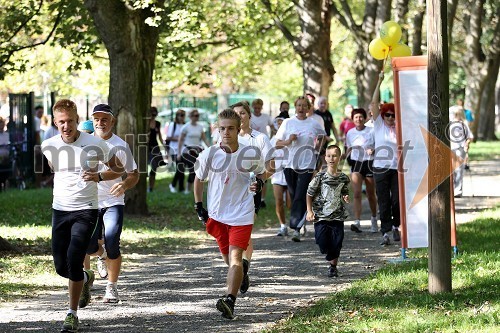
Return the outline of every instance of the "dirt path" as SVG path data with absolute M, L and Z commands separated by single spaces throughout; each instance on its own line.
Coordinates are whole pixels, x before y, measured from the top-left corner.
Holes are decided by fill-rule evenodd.
M 205 246 L 190 253 L 165 256 L 149 256 L 127 255 L 124 272 L 120 279 L 119 290 L 122 301 L 114 306 L 100 303 L 106 282 L 99 279 L 94 283 L 93 300 L 88 307 L 78 312 L 81 323 L 80 332 L 125 332 L 129 333 L 153 331 L 168 332 L 257 332 L 304 307 L 329 294 L 348 287 L 352 281 L 362 278 L 384 265 L 391 258 L 399 258 L 399 242 L 385 248 L 378 245 L 380 235 L 368 232 L 368 219 L 362 222 L 365 231 L 359 235 L 349 231 L 349 222 L 345 223 L 346 233 L 339 269 L 341 276 L 337 278 L 326 278 L 327 267 L 314 242 L 312 226 L 308 227 L 309 234 L 298 244 L 287 238 L 276 237 L 274 228 L 254 232 L 255 250 L 250 272 L 251 285 L 249 291 L 237 300 L 236 311 L 237 318 L 232 321 L 223 320 L 215 307 L 215 300 L 224 293 L 226 268 L 220 258 L 214 242 L 208 242 Z M 59 330 L 67 308 L 67 297 L 64 291 L 44 294 L 30 300 L 0 305 L 0 332 L 55 332 Z M 500 177 L 498 171 L 485 177 L 471 176 L 470 185 L 476 184 L 473 189 L 466 189 L 463 198 L 457 199 L 457 221 L 466 222 L 474 217 L 476 212 L 499 203 L 499 197 L 484 192 L 500 184 Z M 497 163 L 485 165 L 488 170 L 498 170 Z M 480 186 L 486 180 L 490 186 Z

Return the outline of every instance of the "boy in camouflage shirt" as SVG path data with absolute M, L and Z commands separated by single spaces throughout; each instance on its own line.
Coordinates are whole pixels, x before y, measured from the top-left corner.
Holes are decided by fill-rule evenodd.
M 327 164 L 327 168 L 326 172 L 320 172 L 313 178 L 308 187 L 306 200 L 307 204 L 307 221 L 314 222 L 315 234 L 315 238 L 322 254 L 326 254 L 326 259 L 330 264 L 328 272 L 329 277 L 338 277 L 337 264 L 344 236 L 344 221 L 348 215 L 344 202 L 349 204 L 349 190 L 348 185 L 350 181 L 348 176 L 341 172 L 337 171 L 338 165 L 341 158 L 341 151 L 339 147 L 335 145 L 327 146 L 325 159 Z

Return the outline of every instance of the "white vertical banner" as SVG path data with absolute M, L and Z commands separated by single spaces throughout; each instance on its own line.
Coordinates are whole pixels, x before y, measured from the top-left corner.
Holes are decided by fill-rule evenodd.
M 401 143 L 404 148 L 403 180 L 404 202 L 401 203 L 405 208 L 401 211 L 405 213 L 407 248 L 428 247 L 428 190 L 421 196 L 422 184 L 427 189 L 427 180 L 428 154 L 425 140 L 421 129 L 427 130 L 428 125 L 427 108 L 427 68 L 418 70 L 406 70 L 397 72 L 398 77 L 399 103 L 400 131 Z

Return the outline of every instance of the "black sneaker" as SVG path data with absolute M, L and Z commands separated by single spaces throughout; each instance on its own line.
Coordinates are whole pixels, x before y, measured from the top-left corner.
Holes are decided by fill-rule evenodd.
M 249 264 L 248 260 L 244 259 L 243 260 L 243 272 L 244 274 L 242 282 L 240 288 L 240 293 L 244 294 L 245 293 L 246 293 L 249 287 L 249 275 L 248 277 Z
M 328 272 L 328 277 L 338 277 L 338 271 L 336 267 L 337 266 L 330 266 Z
M 234 302 L 230 297 L 226 296 L 219 299 L 216 304 L 216 308 L 222 313 L 222 317 L 229 319 L 233 319 L 234 317 Z
M 390 241 L 389 236 L 388 234 L 384 234 L 381 243 L 380 241 L 380 245 L 381 245 L 385 246 L 390 245 Z
M 401 240 L 400 235 L 400 233 L 398 229 L 393 229 L 392 234 L 393 232 L 393 239 L 395 242 L 399 242 Z
M 351 224 L 350 228 L 352 232 L 353 231 L 357 233 L 362 233 L 362 231 L 358 225 L 356 224 Z
M 262 209 L 266 208 L 266 204 L 265 201 L 261 201 L 260 206 L 261 210 Z

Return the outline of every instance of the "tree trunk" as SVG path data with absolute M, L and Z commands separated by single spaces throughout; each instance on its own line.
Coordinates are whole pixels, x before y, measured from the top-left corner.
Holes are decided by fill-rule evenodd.
M 117 115 L 116 133 L 128 143 L 133 152 L 141 174 L 138 185 L 134 188 L 127 191 L 125 201 L 125 208 L 127 213 L 142 214 L 147 214 L 146 189 L 147 157 L 147 132 L 146 124 L 152 97 L 152 78 L 159 33 L 159 29 L 145 24 L 146 18 L 153 15 L 149 9 L 134 10 L 119 0 L 109 0 L 105 1 L 93 0 L 86 0 L 85 4 L 93 19 L 98 32 L 108 52 L 110 65 L 109 103 Z M 157 0 L 156 5 L 161 5 Z
M 422 48 L 422 34 L 423 22 L 426 11 L 426 0 L 418 0 L 417 8 L 417 12 L 413 19 L 413 33 L 411 37 L 411 43 L 412 55 L 416 56 L 417 55 L 423 55 Z
M 497 56 L 497 60 L 489 64 L 488 74 L 483 92 L 480 109 L 481 113 L 478 126 L 478 140 L 483 140 L 488 141 L 497 140 L 495 133 L 496 126 L 495 121 L 495 98 L 496 84 L 498 79 L 500 60 L 500 56 Z
M 303 84 L 304 93 L 311 93 L 317 96 L 321 96 L 328 97 L 330 87 L 333 81 L 333 77 L 335 73 L 334 67 L 331 61 L 331 48 L 330 31 L 331 23 L 330 0 L 317 1 L 315 0 L 302 0 L 296 5 L 296 9 L 299 19 L 301 30 L 301 37 L 297 44 L 294 45 L 294 48 L 301 58 L 302 62 L 303 76 L 304 81 Z

